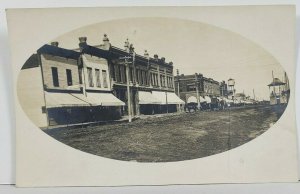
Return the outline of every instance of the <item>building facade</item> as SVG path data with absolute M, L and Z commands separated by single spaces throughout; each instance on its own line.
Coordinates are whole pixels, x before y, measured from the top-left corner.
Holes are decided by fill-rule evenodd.
M 47 44 L 38 49 L 37 53 L 30 57 L 23 67 L 21 73 L 20 91 L 22 104 L 25 106 L 29 104 L 34 106 L 26 107 L 27 114 L 31 114 L 34 121 L 39 127 L 45 127 L 55 125 L 66 125 L 79 123 L 94 122 L 119 119 L 123 116 L 128 116 L 130 121 L 130 119 L 141 114 L 155 114 L 173 112 L 179 111 L 178 105 L 185 103 L 174 93 L 174 85 L 173 66 L 172 62 L 167 63 L 164 58 L 159 58 L 157 54 L 152 57 L 145 51 L 144 55 L 136 54 L 133 47 L 127 40 L 123 49 L 111 45 L 107 36 L 104 35 L 102 44 L 97 46 L 88 45 L 86 37 L 79 37 L 79 49 L 70 50 L 58 47 L 58 42 L 52 42 L 51 45 Z M 29 90 L 35 95 L 34 98 L 30 97 Z M 37 80 L 29 79 L 33 77 Z M 36 103 L 31 99 L 35 99 Z
M 202 75 L 203 74 L 197 73 L 196 73 L 192 75 L 185 75 L 183 74 L 179 75 L 179 72 L 175 78 L 175 90 L 176 94 L 180 96 L 181 99 L 187 103 L 195 103 L 199 105 L 202 103 L 206 102 L 207 103 L 211 103 L 212 98 L 216 98 L 224 95 L 224 91 L 220 92 L 224 89 L 225 86 L 220 84 L 219 82 L 214 80 L 211 78 L 207 78 Z
M 155 114 L 171 112 L 175 112 L 179 110 L 178 105 L 184 103 L 174 92 L 173 62 L 166 63 L 164 56 L 160 58 L 156 55 L 150 57 L 146 49 L 144 55 L 140 55 L 135 52 L 133 45 L 129 43 L 128 38 L 125 42 L 124 49 L 112 46 L 109 42 L 108 36 L 104 35 L 103 44 L 98 46 L 98 48 L 109 51 L 108 59 L 109 63 L 109 68 L 113 92 L 116 97 L 126 103 L 122 110 L 122 115 L 128 115 L 137 116 L 141 114 Z

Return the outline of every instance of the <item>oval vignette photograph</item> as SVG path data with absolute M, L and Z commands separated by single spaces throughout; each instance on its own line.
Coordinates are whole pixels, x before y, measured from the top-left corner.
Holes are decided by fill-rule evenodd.
M 271 128 L 280 118 L 288 105 L 290 90 L 288 77 L 281 65 L 273 56 L 257 44 L 239 34 L 213 25 L 187 20 L 171 18 L 129 18 L 98 23 L 80 28 L 62 35 L 52 40 L 48 40 L 29 57 L 20 71 L 17 84 L 17 93 L 19 101 L 25 113 L 34 124 L 51 137 L 64 144 L 81 151 L 110 159 L 137 162 L 174 162 L 201 158 L 224 152 L 242 145 L 258 137 Z

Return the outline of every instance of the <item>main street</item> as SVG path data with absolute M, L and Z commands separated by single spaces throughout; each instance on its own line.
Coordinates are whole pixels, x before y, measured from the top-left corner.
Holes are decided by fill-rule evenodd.
M 163 162 L 178 161 L 199 158 L 223 152 L 246 143 L 260 135 L 270 128 L 271 125 L 276 122 L 283 112 L 285 107 L 260 106 L 258 107 L 246 107 L 215 111 L 187 113 L 152 116 L 144 116 L 130 123 L 125 122 L 86 126 L 82 127 L 68 127 L 44 130 L 48 134 L 61 142 L 79 150 L 104 157 L 120 160 L 144 162 Z

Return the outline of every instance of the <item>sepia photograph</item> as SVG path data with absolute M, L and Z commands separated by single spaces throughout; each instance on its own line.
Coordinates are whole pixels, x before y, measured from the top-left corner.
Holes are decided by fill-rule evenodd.
M 224 152 L 242 145 L 258 137 L 274 125 L 284 113 L 289 101 L 290 89 L 288 75 L 277 60 L 272 55 L 257 44 L 240 35 L 228 30 L 208 24 L 175 18 L 131 18 L 98 23 L 76 29 L 42 45 L 25 62 L 18 76 L 17 87 L 17 95 L 23 110 L 31 121 L 45 133 L 62 143 L 84 152 L 111 159 L 136 162 L 174 162 L 200 158 Z

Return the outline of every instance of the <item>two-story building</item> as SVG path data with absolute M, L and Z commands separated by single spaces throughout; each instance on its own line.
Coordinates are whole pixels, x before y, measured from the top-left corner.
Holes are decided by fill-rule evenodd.
M 146 50 L 143 56 L 135 53 L 133 45 L 129 43 L 128 38 L 125 42 L 123 49 L 110 45 L 109 40 L 106 35 L 104 35 L 103 44 L 95 47 L 109 52 L 107 59 L 108 59 L 111 78 L 112 87 L 114 95 L 126 104 L 122 110 L 122 115 L 128 115 L 130 110 L 131 115 L 152 114 L 178 111 L 178 105 L 184 103 L 174 92 L 174 85 L 173 66 L 172 62 L 167 63 L 163 57 L 159 59 L 157 54 L 152 59 Z
M 61 48 L 58 47 L 58 42 L 52 42 L 51 45 L 45 45 L 38 49 L 36 54 L 32 55 L 26 62 L 22 68 L 18 82 L 18 93 L 22 106 L 25 106 L 24 109 L 29 116 L 39 127 L 45 127 L 51 125 L 79 123 L 86 122 L 88 119 L 87 112 L 90 105 L 85 99 L 80 86 L 78 70 L 80 54 L 78 52 Z
M 196 73 L 192 75 L 185 75 L 183 74 L 179 75 L 179 71 L 177 75 L 175 78 L 175 92 L 179 95 L 181 99 L 187 103 L 195 103 L 199 105 L 200 107 L 200 103 L 211 103 L 212 98 L 216 98 L 221 96 L 220 87 L 220 82 L 216 81 L 211 78 L 207 78 L 205 77 L 201 74 L 200 73 Z
M 87 99 L 94 107 L 89 111 L 93 112 L 93 121 L 106 120 L 114 120 L 120 118 L 121 114 L 121 108 L 126 104 L 113 95 L 112 90 L 112 85 L 109 70 L 108 60 L 109 56 L 109 51 L 105 50 L 94 47 L 87 44 L 87 37 L 79 37 L 79 46 L 81 54 L 80 58 L 79 73 L 80 81 L 82 85 L 84 95 Z
M 165 58 L 160 58 L 156 54 L 152 59 L 146 51 L 143 56 L 135 53 L 133 46 L 129 44 L 128 39 L 125 43 L 125 48 L 121 49 L 110 44 L 108 37 L 104 35 L 102 44 L 97 46 L 88 45 L 86 37 L 79 37 L 79 49 L 71 50 L 58 47 L 58 42 L 52 42 L 50 46 L 47 44 L 38 49 L 36 54 L 32 55 L 24 65 L 20 74 L 18 83 L 20 87 L 18 90 L 22 106 L 26 106 L 25 110 L 39 127 L 44 127 L 52 125 L 60 125 L 111 120 L 117 119 L 124 115 L 137 116 L 141 114 L 152 114 L 179 111 L 178 105 L 185 103 L 174 93 L 174 87 L 173 64 L 165 62 Z

